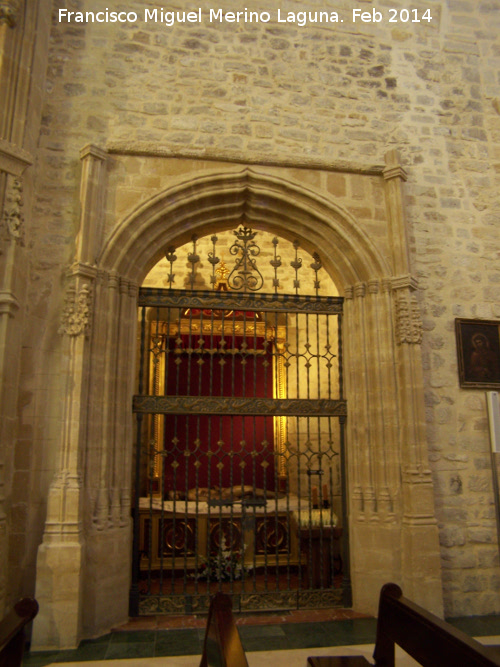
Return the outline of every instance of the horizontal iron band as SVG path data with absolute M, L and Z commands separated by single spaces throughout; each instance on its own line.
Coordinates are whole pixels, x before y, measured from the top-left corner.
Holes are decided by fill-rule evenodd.
M 137 413 L 189 415 L 240 415 L 257 416 L 263 415 L 276 416 L 345 416 L 347 412 L 347 405 L 345 400 L 318 399 L 283 399 L 261 398 L 215 397 L 163 396 L 134 395 L 133 400 L 133 411 Z
M 301 296 L 297 295 L 260 293 L 250 294 L 242 294 L 231 292 L 217 292 L 209 290 L 202 291 L 170 290 L 158 288 L 139 288 L 138 306 L 161 307 L 195 308 L 204 309 L 272 311 L 326 314 L 341 314 L 343 309 L 343 297 L 319 297 L 311 295 Z

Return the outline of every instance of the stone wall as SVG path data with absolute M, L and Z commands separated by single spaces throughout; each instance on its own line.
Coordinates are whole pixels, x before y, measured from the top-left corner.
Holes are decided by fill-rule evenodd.
M 352 22 L 352 8 L 359 5 L 365 12 L 380 9 L 370 1 L 330 3 L 280 2 L 281 11 L 337 11 L 344 22 L 301 25 L 277 22 L 275 3 L 253 3 L 252 9 L 272 13 L 269 23 L 209 23 L 209 4 L 200 3 L 204 21 L 170 26 L 143 22 L 144 2 L 108 0 L 109 10 L 136 10 L 141 20 L 133 24 L 58 22 L 58 9 L 97 10 L 95 0 L 55 0 L 44 110 L 35 171 L 36 202 L 29 236 L 29 291 L 24 312 L 22 404 L 24 426 L 18 448 L 29 448 L 36 480 L 30 512 L 19 540 L 26 550 L 28 580 L 32 580 L 37 540 L 25 541 L 27 533 L 40 537 L 45 500 L 57 459 L 60 418 L 56 397 L 61 344 L 57 332 L 63 300 L 62 273 L 74 258 L 79 217 L 80 149 L 90 143 L 106 148 L 116 157 L 109 170 L 120 200 L 108 202 L 107 231 L 130 211 L 144 192 L 144 198 L 193 167 L 184 158 L 200 158 L 208 168 L 215 160 L 289 167 L 297 181 L 320 188 L 313 168 L 321 169 L 331 195 L 349 200 L 350 211 L 375 239 L 384 220 L 384 196 L 366 176 L 355 191 L 340 170 L 354 164 L 365 170 L 382 163 L 386 150 L 397 147 L 408 175 L 405 201 L 424 323 L 423 351 L 427 407 L 427 433 L 441 543 L 445 609 L 447 615 L 499 613 L 498 584 L 499 574 L 484 392 L 458 389 L 454 317 L 500 318 L 498 165 L 500 161 L 500 40 L 500 1 L 449 0 L 415 5 L 422 14 L 428 8 L 432 21 L 390 23 L 387 7 L 380 22 Z M 172 156 L 162 175 L 157 165 Z M 366 208 L 378 195 L 380 207 Z M 225 0 L 219 4 L 225 10 L 235 9 Z

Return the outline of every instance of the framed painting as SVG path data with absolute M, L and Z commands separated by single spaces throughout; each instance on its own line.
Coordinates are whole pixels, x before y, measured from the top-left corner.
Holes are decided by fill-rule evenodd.
M 460 386 L 464 388 L 493 389 L 500 389 L 500 321 L 464 319 L 456 319 L 455 322 Z

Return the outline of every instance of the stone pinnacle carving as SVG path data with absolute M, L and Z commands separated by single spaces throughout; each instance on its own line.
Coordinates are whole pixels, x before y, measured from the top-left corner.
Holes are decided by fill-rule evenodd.
M 417 299 L 413 296 L 409 298 L 403 295 L 398 295 L 396 302 L 396 328 L 397 342 L 400 344 L 406 343 L 413 344 L 420 344 L 422 340 L 423 327 L 420 315 Z
M 24 246 L 24 218 L 22 210 L 23 201 L 22 200 L 22 184 L 21 180 L 9 175 L 7 186 L 4 211 L 3 216 L 3 220 L 8 237 L 16 241 L 19 245 Z
M 6 23 L 9 27 L 13 28 L 16 26 L 21 6 L 21 0 L 0 0 L 0 24 Z
M 84 283 L 77 295 L 74 287 L 68 288 L 66 295 L 64 308 L 59 329 L 59 334 L 66 334 L 71 336 L 88 335 L 90 328 L 91 310 L 92 294 L 88 285 Z

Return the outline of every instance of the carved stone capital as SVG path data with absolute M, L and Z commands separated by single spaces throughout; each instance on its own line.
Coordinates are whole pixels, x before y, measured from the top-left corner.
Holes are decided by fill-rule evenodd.
M 364 283 L 358 283 L 354 285 L 354 295 L 357 297 L 364 297 L 366 293 L 366 284 Z
M 392 278 L 392 288 L 395 290 L 404 289 L 408 289 L 415 292 L 418 288 L 418 282 L 417 278 L 409 274 L 402 275 L 396 276 Z
M 91 144 L 88 144 L 80 150 L 80 159 L 84 159 L 89 156 L 104 161 L 108 158 L 108 153 L 104 150 L 98 147 Z
M 88 284 L 83 284 L 78 293 L 73 285 L 67 289 L 64 308 L 59 329 L 59 333 L 68 335 L 74 337 L 82 335 L 86 335 L 90 334 L 91 318 L 92 292 Z
M 18 20 L 21 7 L 21 0 L 0 0 L 0 24 L 6 24 L 13 29 L 16 25 Z
M 96 267 L 84 262 L 74 262 L 69 268 L 66 273 L 67 277 L 80 278 L 86 281 L 92 282 L 95 280 L 98 270 Z
M 119 288 L 120 280 L 119 276 L 116 272 L 112 272 L 108 274 L 107 286 L 109 289 L 113 289 L 117 290 Z
M 386 165 L 383 171 L 383 175 L 385 180 L 390 180 L 396 178 L 398 178 L 403 181 L 406 181 L 408 177 L 407 173 L 404 169 L 400 164 L 399 160 L 399 156 L 397 150 L 389 150 L 385 157 Z

